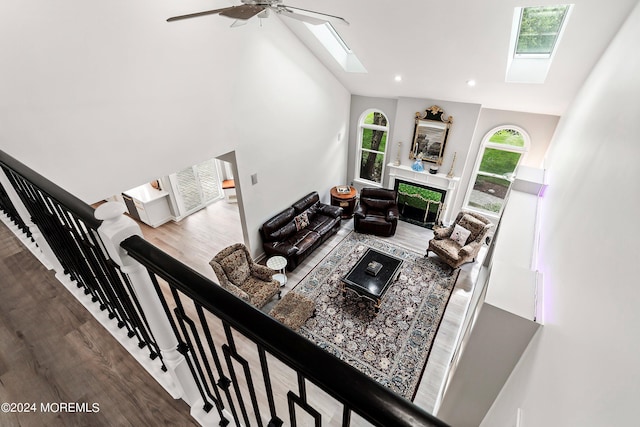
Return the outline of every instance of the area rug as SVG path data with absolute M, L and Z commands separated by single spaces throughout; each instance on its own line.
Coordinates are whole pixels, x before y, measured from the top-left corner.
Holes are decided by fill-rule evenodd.
M 450 269 L 436 260 L 393 244 L 388 241 L 368 235 L 352 232 L 340 243 L 295 287 L 294 291 L 316 301 L 316 315 L 308 320 L 298 332 L 305 337 L 407 399 L 414 398 L 438 328 L 454 286 L 457 274 L 450 275 Z M 383 298 L 380 310 L 376 315 L 372 302 L 350 291 L 343 297 L 341 290 L 341 280 L 369 247 L 404 260 L 398 278 L 387 291 Z

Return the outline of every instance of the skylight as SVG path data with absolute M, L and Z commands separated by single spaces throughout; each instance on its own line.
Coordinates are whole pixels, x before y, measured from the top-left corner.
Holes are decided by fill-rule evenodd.
M 521 13 L 518 37 L 515 52 L 516 57 L 528 56 L 531 55 L 550 56 L 553 52 L 558 40 L 569 9 L 569 5 L 527 7 L 521 9 Z
M 355 55 L 336 31 L 332 25 L 328 22 L 318 25 L 314 25 L 306 22 L 304 23 L 309 30 L 341 66 L 346 72 L 361 73 L 366 73 L 367 71 Z
M 515 7 L 514 13 L 505 82 L 538 84 L 544 83 L 563 34 L 567 25 L 573 5 L 557 5 L 553 6 L 525 7 Z

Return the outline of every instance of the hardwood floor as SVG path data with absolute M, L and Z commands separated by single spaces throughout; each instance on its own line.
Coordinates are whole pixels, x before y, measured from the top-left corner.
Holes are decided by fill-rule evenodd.
M 0 224 L 0 272 L 2 279 L 0 309 L 0 335 L 3 345 L 0 351 L 0 396 L 3 402 L 96 402 L 100 404 L 100 413 L 85 414 L 0 414 L 0 425 L 195 425 L 184 402 L 173 400 L 91 316 L 17 240 L 4 226 Z M 171 222 L 155 229 L 141 224 L 144 237 L 163 250 L 210 279 L 217 280 L 208 262 L 219 250 L 243 240 L 237 205 L 221 200 L 177 223 Z M 473 284 L 480 262 L 464 266 L 449 303 L 437 335 L 414 402 L 429 412 L 435 414 L 473 293 Z M 347 219 L 339 231 L 312 254 L 293 272 L 287 273 L 288 281 L 283 294 L 295 287 L 333 248 L 353 230 L 353 222 Z M 392 243 L 423 253 L 433 233 L 427 229 L 400 222 L 395 236 L 388 238 Z M 315 388 L 309 384 L 310 393 L 335 425 L 340 425 L 341 410 L 331 399 L 322 398 L 323 392 L 310 392 Z M 354 414 L 352 426 L 367 425 Z M 290 387 L 282 384 L 283 391 Z
M 0 426 L 129 426 L 160 425 L 197 426 L 190 416 L 188 405 L 182 401 L 173 399 L 92 316 L 24 246 L 4 224 L 0 222 L 0 368 L 0 402 L 35 404 L 36 412 L 0 412 Z M 98 412 L 74 412 L 56 411 L 59 403 L 86 404 L 93 410 L 96 403 Z M 42 411 L 41 404 L 51 404 L 50 412 Z
M 238 242 L 243 242 L 243 236 L 237 204 L 220 200 L 178 222 L 170 221 L 157 228 L 153 228 L 139 221 L 144 238 L 175 258 L 179 260 L 211 280 L 217 281 L 215 274 L 208 263 L 215 254 L 224 248 Z
M 143 234 L 145 238 L 176 258 L 212 280 L 218 282 L 208 262 L 216 253 L 229 245 L 243 241 L 237 205 L 221 200 L 177 223 L 169 223 L 155 229 L 142 225 Z M 414 401 L 419 406 L 431 413 L 436 413 L 446 384 L 455 350 L 459 343 L 462 328 L 474 295 L 475 283 L 486 248 L 481 251 L 478 262 L 463 265 L 458 279 L 436 337 Z M 282 290 L 282 296 L 293 288 L 341 241 L 353 230 L 353 220 L 344 220 L 340 231 L 317 249 L 292 272 L 287 273 L 288 282 Z M 424 254 L 429 239 L 433 238 L 433 232 L 428 229 L 400 221 L 395 235 L 386 239 L 393 243 Z M 262 309 L 267 313 L 275 302 L 274 300 Z

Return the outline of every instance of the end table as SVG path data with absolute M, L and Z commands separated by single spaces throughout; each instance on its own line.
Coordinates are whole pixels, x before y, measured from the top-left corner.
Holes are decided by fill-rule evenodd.
M 331 197 L 331 205 L 335 206 L 339 206 L 343 208 L 342 219 L 350 218 L 353 214 L 355 208 L 357 191 L 354 186 L 337 186 L 330 189 L 330 193 Z M 338 189 L 345 189 L 345 187 L 349 191 L 342 192 Z
M 272 276 L 273 279 L 279 282 L 281 287 L 284 287 L 287 281 L 286 273 L 285 268 L 287 264 L 287 258 L 280 256 L 274 256 L 269 258 L 266 263 L 267 267 L 273 270 L 279 271 L 279 273 Z

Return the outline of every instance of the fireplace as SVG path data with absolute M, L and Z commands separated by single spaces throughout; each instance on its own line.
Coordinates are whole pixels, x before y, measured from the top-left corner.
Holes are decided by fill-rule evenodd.
M 433 174 L 426 171 L 414 171 L 409 165 L 400 165 L 388 164 L 389 176 L 388 188 L 398 189 L 396 182 L 400 181 L 416 187 L 438 192 L 442 194 L 439 206 L 439 212 L 435 213 L 435 219 L 432 215 L 427 217 L 426 226 L 431 226 L 435 223 L 439 224 L 450 225 L 455 218 L 456 212 L 450 208 L 455 202 L 458 188 L 459 177 L 446 175 L 442 173 Z M 419 222 L 424 223 L 424 221 Z
M 446 190 L 399 179 L 395 179 L 394 188 L 397 193 L 397 199 L 400 216 L 400 220 L 431 229 L 435 224 L 441 224 L 441 216 L 447 191 Z

